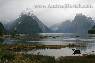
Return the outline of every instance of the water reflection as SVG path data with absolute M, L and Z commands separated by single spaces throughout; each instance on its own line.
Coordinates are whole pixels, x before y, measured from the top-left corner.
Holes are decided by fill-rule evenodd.
M 78 49 L 83 53 L 81 55 L 85 53 L 91 54 L 93 50 L 94 52 L 95 50 L 95 35 L 87 34 L 72 34 L 68 33 L 70 34 L 58 33 L 41 33 L 43 34 L 39 34 L 41 35 L 40 40 L 35 40 L 37 41 L 33 40 L 30 40 L 30 37 L 28 41 L 28 37 L 25 41 L 25 38 L 24 40 L 18 39 L 12 39 L 8 38 L 3 40 L 3 42 L 2 40 L 3 44 L 26 44 L 41 45 L 66 45 L 70 44 L 83 45 L 87 47 L 70 47 L 72 48 L 68 47 L 67 47 L 59 49 L 36 49 L 26 52 L 29 54 L 37 54 L 38 53 L 42 55 L 46 55 L 58 57 L 61 56 L 74 56 L 72 55 L 73 53 L 72 49 L 75 48 L 73 49 Z M 45 38 L 42 38 L 43 35 Z

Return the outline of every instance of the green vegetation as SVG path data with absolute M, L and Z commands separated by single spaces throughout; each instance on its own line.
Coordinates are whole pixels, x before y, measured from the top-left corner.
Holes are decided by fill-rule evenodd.
M 95 29 L 92 29 L 87 32 L 90 34 L 95 34 Z
M 4 35 L 5 31 L 4 27 L 2 23 L 0 23 L 0 36 Z

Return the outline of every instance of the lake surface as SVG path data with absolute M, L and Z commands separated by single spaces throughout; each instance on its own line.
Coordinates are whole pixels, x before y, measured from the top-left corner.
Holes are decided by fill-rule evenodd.
M 17 44 L 15 43 L 23 44 L 27 44 L 42 45 L 63 45 L 74 44 L 83 45 L 87 47 L 74 47 L 74 50 L 75 49 L 79 49 L 80 50 L 82 54 L 81 54 L 79 55 L 85 54 L 95 54 L 95 52 L 91 52 L 94 51 L 95 51 L 95 34 L 79 34 L 65 33 L 40 33 L 40 35 L 47 36 L 49 37 L 42 39 L 38 40 L 40 41 L 28 40 L 29 39 L 25 40 L 18 40 L 20 39 L 16 40 L 9 38 L 2 40 L 2 44 L 10 44 L 8 45 L 13 44 Z M 36 49 L 29 51 L 27 51 L 27 54 L 38 54 L 39 53 L 41 55 L 56 56 L 54 57 L 65 56 L 79 56 L 78 54 L 76 55 L 72 55 L 73 53 L 72 48 L 73 50 L 73 48 L 65 47 L 66 48 L 56 49 Z

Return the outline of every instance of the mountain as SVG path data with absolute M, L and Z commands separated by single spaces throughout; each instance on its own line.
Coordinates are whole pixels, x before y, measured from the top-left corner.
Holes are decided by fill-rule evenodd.
M 5 29 L 2 23 L 0 21 L 0 35 L 6 34 L 5 33 Z
M 94 24 L 94 22 L 91 17 L 86 17 L 86 16 L 81 14 L 77 14 L 72 22 L 73 29 L 74 31 L 72 32 L 77 33 L 75 32 L 80 33 L 88 33 L 88 30 L 91 29 Z
M 66 33 L 64 32 L 69 33 L 71 30 L 71 21 L 67 20 L 67 21 L 53 25 L 51 28 L 51 30 L 55 31 L 53 32 L 62 33 Z
M 7 29 L 9 32 L 14 32 L 14 31 L 19 34 L 26 34 L 39 33 L 44 33 L 51 32 L 49 28 L 45 25 L 32 13 L 32 15 L 29 11 L 28 13 L 20 13 L 22 14 L 18 17 L 20 18 L 18 18 L 12 23 L 10 24 L 13 24 L 9 26 L 8 24 L 9 28 L 8 26 Z
M 56 26 L 56 25 L 55 25 L 51 27 L 53 31 L 54 30 L 55 32 L 58 32 L 58 33 L 88 33 L 88 30 L 91 29 L 94 24 L 94 22 L 91 17 L 87 17 L 88 16 L 82 15 L 82 14 L 76 14 L 76 16 L 74 17 L 74 20 L 71 21 L 70 20 L 63 22 L 60 24 Z M 55 31 L 54 29 L 56 29 Z M 55 27 L 57 27 L 55 28 Z

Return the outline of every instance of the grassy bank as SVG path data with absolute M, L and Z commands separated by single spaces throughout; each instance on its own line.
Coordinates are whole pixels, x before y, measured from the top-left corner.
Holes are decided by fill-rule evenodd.
M 6 51 L 3 47 L 1 48 L 0 49 L 0 63 L 55 63 L 55 58 L 51 56 L 35 55 L 29 54 L 24 54 L 11 52 L 7 50 Z
M 9 47 L 2 45 L 0 45 L 0 63 L 95 63 L 95 55 L 91 55 L 81 56 L 72 56 L 62 57 L 56 58 L 52 56 L 48 56 L 38 55 L 40 54 L 36 55 L 30 54 L 16 53 L 13 51 L 5 50 Z
M 16 44 L 14 45 L 3 45 L 3 47 L 7 49 L 8 50 L 16 50 L 14 51 L 22 50 L 26 50 L 39 49 L 47 49 L 45 48 L 50 49 L 58 49 L 68 47 L 85 47 L 85 46 L 73 44 L 63 45 L 37 45 L 25 44 L 27 45 L 19 44 L 20 45 Z M 6 48 L 6 47 L 7 47 L 8 48 Z
M 86 56 L 73 56 L 63 57 L 59 57 L 57 60 L 56 58 L 56 63 L 95 63 L 95 55 L 88 55 Z
M 52 57 L 52 56 L 43 56 L 43 55 L 30 55 L 30 54 L 19 54 L 19 53 L 18 54 L 12 54 L 12 53 L 10 54 L 10 53 L 6 53 L 7 54 L 3 53 L 2 55 L 0 54 L 0 63 L 95 63 L 95 55 L 92 56 L 92 55 L 89 55 L 89 56 L 68 56 L 68 57 L 59 57 L 59 58 L 55 59 L 55 57 Z M 1 57 L 2 56 L 2 57 Z

